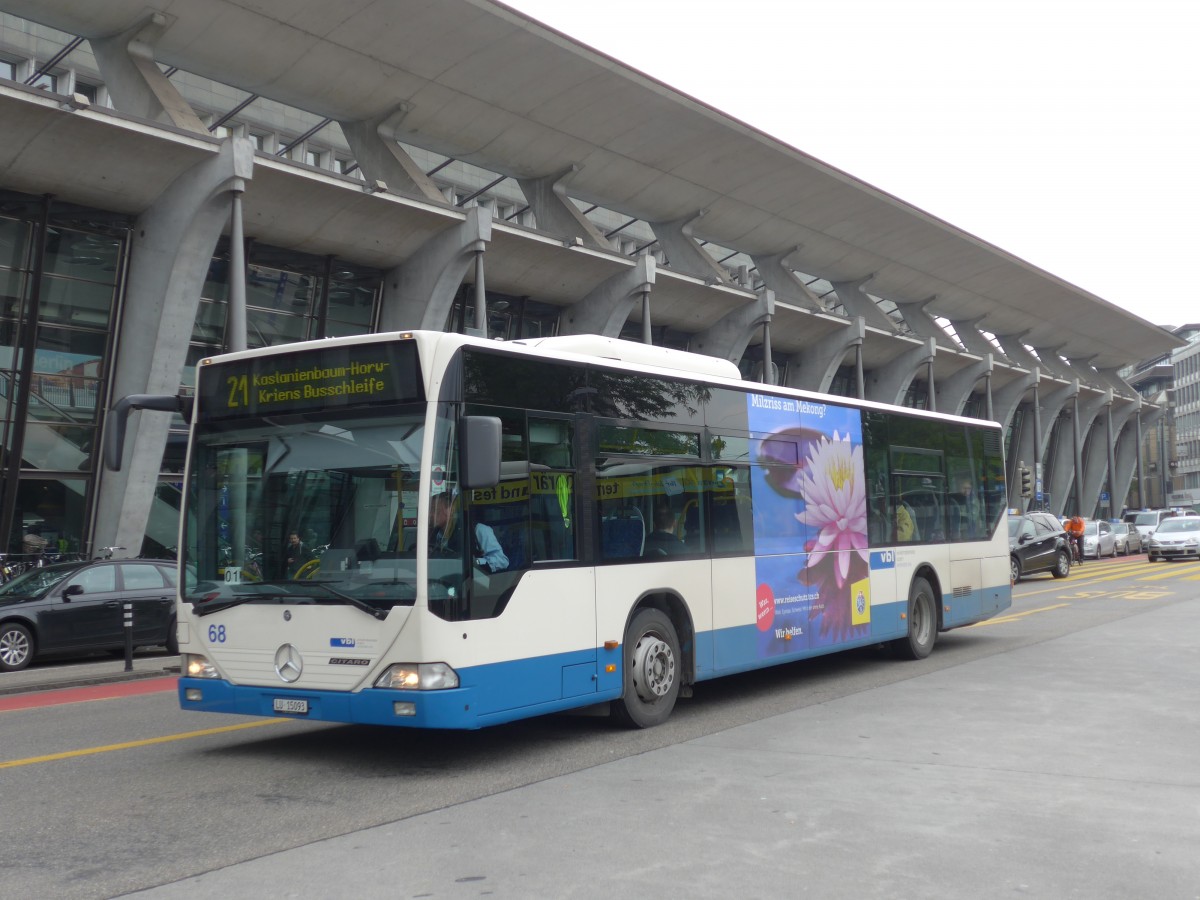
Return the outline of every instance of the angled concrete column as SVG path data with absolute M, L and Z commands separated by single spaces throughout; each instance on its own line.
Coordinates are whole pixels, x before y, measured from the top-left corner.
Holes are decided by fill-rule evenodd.
M 842 332 L 823 337 L 818 344 L 807 347 L 801 352 L 790 356 L 786 386 L 794 388 L 822 392 L 828 390 L 847 353 L 856 347 L 861 347 L 865 339 L 865 320 L 860 316 L 854 318 Z
M 516 179 L 536 218 L 538 230 L 557 236 L 567 242 L 574 242 L 594 249 L 613 250 L 612 245 L 591 223 L 570 199 L 562 182 L 579 171 L 579 166 L 573 165 L 560 172 L 537 178 Z
M 977 382 L 982 378 L 993 371 L 993 359 L 990 353 L 982 360 L 972 363 L 950 377 L 941 379 L 939 383 L 936 407 L 938 411 L 957 415 L 961 413 Z
M 1053 347 L 1033 347 L 1042 363 L 1043 368 L 1058 378 L 1067 381 L 1077 379 L 1084 383 L 1089 383 L 1088 373 L 1086 370 L 1082 372 L 1067 364 L 1060 355 L 1063 345 Z
M 146 212 L 139 216 L 134 227 L 128 279 L 121 319 L 119 343 L 114 353 L 113 397 L 118 399 L 131 394 L 177 394 L 201 292 L 218 238 L 229 219 L 233 191 L 242 191 L 253 170 L 253 144 L 245 138 L 229 138 L 221 146 L 219 152 L 176 179 Z M 145 534 L 169 547 L 176 542 L 177 515 L 161 515 L 153 500 L 171 416 L 156 412 L 134 412 L 128 427 L 122 472 L 101 471 L 92 546 L 121 546 L 137 554 Z
M 388 272 L 384 280 L 384 295 L 381 305 L 380 331 L 411 330 L 444 330 L 456 293 L 468 270 L 474 265 L 476 252 L 485 250 L 491 236 L 492 220 L 489 211 L 474 207 L 466 211 L 464 220 L 433 236 L 402 265 Z
M 1075 401 L 1074 406 L 1078 411 L 1078 419 L 1074 420 L 1074 408 L 1071 412 L 1073 418 L 1069 426 L 1072 430 L 1072 453 L 1057 452 L 1049 487 L 1055 500 L 1055 505 L 1065 510 L 1078 511 L 1080 515 L 1090 516 L 1095 498 L 1089 497 L 1083 472 L 1079 471 L 1082 464 L 1084 443 L 1088 437 L 1092 422 L 1109 400 L 1109 395 L 1085 395 L 1080 389 L 1080 382 L 1077 378 L 1071 384 L 1050 394 L 1050 401 L 1060 401 L 1054 408 L 1052 414 L 1055 419 L 1070 401 Z M 1077 477 L 1081 481 L 1083 509 L 1076 510 L 1074 488 Z M 1079 451 L 1075 452 L 1074 441 L 1079 441 Z
M 960 341 L 968 352 L 981 357 L 988 353 L 992 353 L 1000 362 L 1009 362 L 1008 358 L 989 340 L 984 336 L 979 327 L 986 317 L 978 317 L 970 320 L 951 320 L 951 324 Z
M 618 338 L 631 312 L 653 288 L 656 275 L 656 264 L 653 256 L 645 254 L 636 258 L 635 265 L 601 282 L 584 297 L 565 310 L 560 317 L 559 333 L 564 335 L 583 334 L 595 334 Z
M 1086 431 L 1080 430 L 1084 440 L 1081 445 L 1082 472 L 1077 472 L 1076 477 L 1081 479 L 1082 495 L 1084 499 L 1084 508 L 1090 512 L 1097 508 L 1103 488 L 1108 468 L 1110 444 L 1108 440 L 1107 416 L 1105 414 L 1112 404 L 1112 394 L 1110 390 L 1102 399 L 1103 401 L 1090 420 Z M 1083 415 L 1081 403 L 1081 420 Z
M 1083 383 L 1103 389 L 1111 387 L 1091 362 L 1097 357 L 1093 355 L 1085 358 L 1071 357 L 1067 359 L 1071 370 Z
M 1035 368 L 1040 368 L 1044 375 L 1054 375 L 1053 370 L 1042 364 L 1041 360 L 1028 349 L 1022 341 L 1027 332 L 1023 332 L 1019 334 L 996 334 L 995 336 L 1005 354 L 1014 365 L 1031 371 Z
M 371 119 L 354 121 L 342 120 L 339 124 L 359 166 L 368 182 L 382 181 L 393 192 L 413 194 L 438 203 L 445 203 L 445 198 L 432 181 L 399 144 L 395 131 L 410 107 L 406 104 L 401 104 L 385 114 Z
M 693 236 L 693 227 L 708 211 L 700 210 L 696 214 L 669 222 L 653 222 L 649 224 L 666 256 L 668 264 L 672 270 L 714 283 L 728 284 L 730 280 L 727 272 L 704 250 Z
M 1119 511 L 1128 507 L 1131 488 L 1136 475 L 1140 435 L 1138 415 L 1143 408 L 1141 397 L 1137 397 L 1129 403 L 1129 408 L 1121 428 L 1118 433 L 1115 452 L 1115 466 L 1116 474 L 1114 481 L 1117 487 L 1117 492 L 1113 498 L 1113 510 Z M 1141 497 L 1140 485 L 1137 496 Z
M 957 346 L 947 333 L 926 310 L 928 306 L 936 300 L 935 296 L 922 301 L 910 302 L 896 302 L 906 323 L 913 334 L 923 338 L 932 338 L 944 349 L 958 350 Z
M 1074 379 L 1070 384 L 1054 386 L 1058 382 L 1050 382 L 1052 390 L 1038 390 L 1039 407 L 1038 412 L 1039 422 L 1045 422 L 1045 427 L 1039 427 L 1037 451 L 1026 461 L 1032 465 L 1032 460 L 1043 462 L 1051 441 L 1055 435 L 1055 423 L 1065 407 L 1079 394 L 1079 379 Z M 1050 511 L 1060 516 L 1068 499 L 1062 481 L 1066 478 L 1066 487 L 1070 487 L 1075 466 L 1074 445 L 1072 442 L 1072 452 L 1062 452 L 1056 455 L 1054 472 L 1042 469 L 1042 490 L 1050 492 Z
M 155 11 L 122 33 L 89 41 L 115 108 L 125 113 L 200 133 L 209 132 L 187 102 L 160 69 L 154 57 L 154 46 L 164 32 L 174 21 L 174 17 Z
M 831 282 L 838 299 L 849 315 L 862 317 L 868 325 L 892 333 L 898 332 L 896 324 L 884 313 L 879 308 L 875 302 L 863 289 L 874 277 L 873 273 L 865 278 L 854 281 Z
M 769 322 L 774 313 L 775 303 L 774 292 L 765 289 L 755 300 L 733 310 L 708 329 L 692 337 L 690 344 L 691 351 L 729 360 L 736 364 L 740 361 L 755 331 L 765 322 Z
M 904 352 L 887 364 L 869 372 L 866 381 L 866 399 L 896 405 L 900 404 L 911 383 L 921 367 L 934 359 L 937 351 L 936 341 L 928 339 Z
M 1006 429 L 1011 428 L 1015 414 L 1021 403 L 1026 393 L 1036 387 L 1040 379 L 1040 370 L 1035 367 L 1032 371 L 1015 380 L 1002 388 L 993 392 L 993 417 Z
M 826 308 L 822 300 L 807 287 L 796 275 L 793 271 L 785 266 L 785 261 L 801 248 L 797 246 L 781 253 L 767 256 L 751 256 L 766 288 L 775 292 L 778 301 L 798 306 L 812 311 L 825 312 Z
M 1113 368 L 1108 369 L 1097 369 L 1096 371 L 1102 382 L 1107 386 L 1112 388 L 1117 394 L 1127 398 L 1138 398 L 1138 391 L 1119 375 L 1119 369 Z
M 1101 418 L 1089 429 L 1085 450 L 1085 471 L 1083 485 L 1085 497 L 1095 497 L 1094 507 L 1105 487 L 1110 465 L 1114 465 L 1115 475 L 1114 443 L 1109 440 L 1108 414 L 1112 415 L 1112 433 L 1115 438 L 1136 411 L 1137 405 L 1129 401 L 1122 401 L 1109 391 L 1106 402 L 1096 414 Z M 1119 511 L 1120 507 L 1114 505 L 1118 491 L 1115 486 L 1116 481 L 1114 477 L 1114 488 L 1110 493 L 1110 509 Z

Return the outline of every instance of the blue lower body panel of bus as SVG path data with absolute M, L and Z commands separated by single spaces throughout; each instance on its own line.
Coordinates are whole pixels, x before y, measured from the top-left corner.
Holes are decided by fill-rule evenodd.
M 182 677 L 179 681 L 179 701 L 183 710 L 359 724 L 442 729 L 474 729 L 544 714 L 576 708 L 614 699 L 620 694 L 620 689 L 567 696 L 502 710 L 488 710 L 481 705 L 483 691 L 477 685 L 437 691 L 409 691 L 369 688 L 356 692 L 290 689 L 235 685 L 223 680 Z

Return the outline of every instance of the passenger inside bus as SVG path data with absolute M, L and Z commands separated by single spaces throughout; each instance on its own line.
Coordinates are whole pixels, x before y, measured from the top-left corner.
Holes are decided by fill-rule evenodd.
M 981 505 L 973 490 L 970 477 L 962 474 L 956 480 L 955 492 L 950 498 L 950 528 L 952 537 L 958 539 L 972 539 L 982 537 L 979 525 L 982 521 Z
M 896 506 L 896 540 L 902 542 L 920 541 L 920 535 L 916 521 L 916 515 L 908 504 L 902 502 Z
M 654 513 L 654 529 L 646 537 L 645 542 L 644 557 L 662 557 L 680 555 L 685 554 L 685 545 L 675 533 L 676 520 L 674 512 L 668 504 L 661 504 L 656 507 Z

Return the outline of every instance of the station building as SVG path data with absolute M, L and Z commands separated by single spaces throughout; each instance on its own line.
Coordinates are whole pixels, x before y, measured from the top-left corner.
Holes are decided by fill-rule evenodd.
M 99 451 L 111 403 L 127 394 L 189 392 L 197 361 L 226 349 L 398 329 L 474 331 L 499 339 L 592 332 L 707 353 L 737 362 L 745 377 L 830 393 L 995 419 L 1007 426 L 1009 478 L 1020 464 L 1036 468 L 1036 497 L 1009 499 L 1060 513 L 1116 514 L 1144 484 L 1142 445 L 1167 410 L 1117 374 L 1186 345 L 1179 337 L 504 6 L 487 0 L 398 0 L 297 6 L 287 0 L 0 0 L 0 417 L 5 475 L 0 502 L 0 549 L 19 552 L 29 539 L 70 552 L 117 546 L 154 554 L 174 554 L 184 445 L 183 423 L 159 412 L 135 414 L 121 473 L 103 471 Z M 241 257 L 246 270 L 246 334 L 229 334 L 230 263 Z

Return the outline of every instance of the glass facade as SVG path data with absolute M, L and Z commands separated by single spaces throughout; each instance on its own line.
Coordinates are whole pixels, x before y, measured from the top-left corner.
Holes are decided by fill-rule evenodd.
M 5 475 L 0 497 L 0 550 L 17 554 L 88 553 L 86 528 L 93 500 L 98 445 L 112 333 L 125 266 L 130 224 L 128 218 L 10 192 L 0 192 L 0 437 Z
M 100 460 L 98 448 L 115 346 L 132 219 L 9 191 L 0 191 L 0 457 L 6 475 L 0 493 L 0 553 L 39 555 L 94 553 L 90 532 Z M 247 247 L 247 344 L 255 348 L 322 337 L 370 333 L 376 325 L 383 272 L 332 258 L 302 254 L 251 242 Z M 181 392 L 192 394 L 198 360 L 220 353 L 227 346 L 228 242 L 221 238 L 203 287 L 180 380 Z M 142 554 L 174 557 L 186 446 L 185 423 L 177 417 L 168 439 Z

